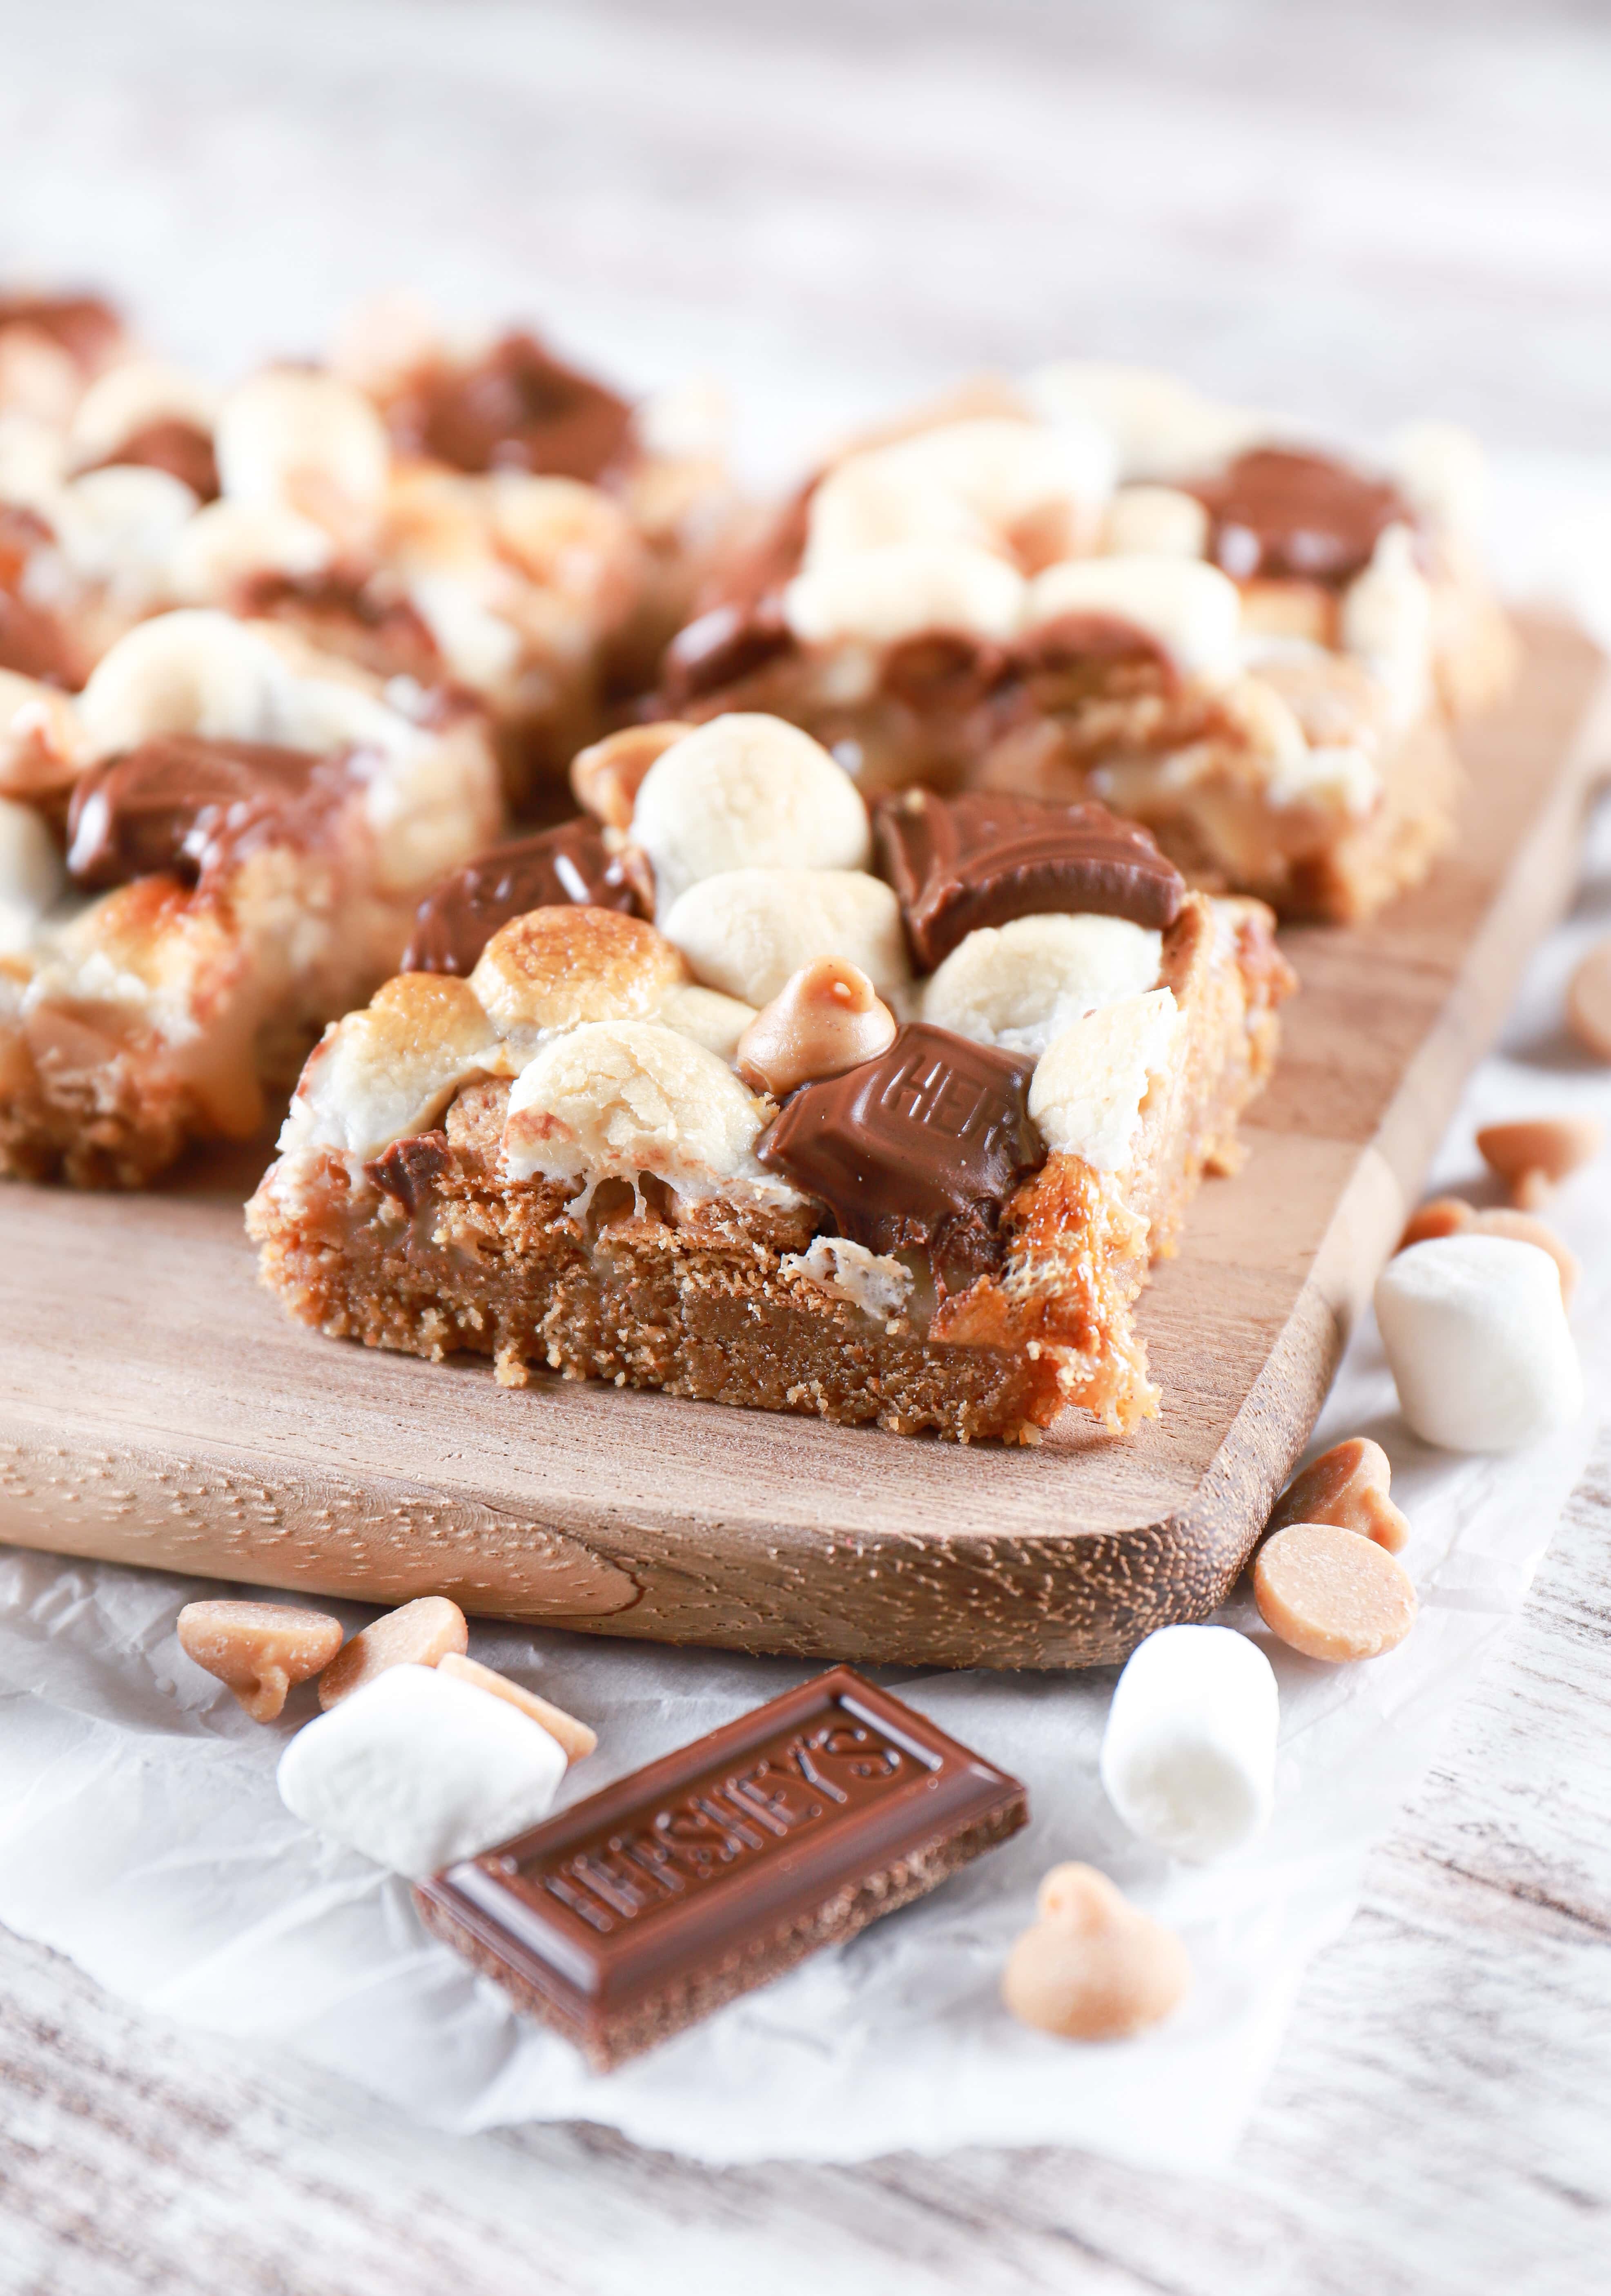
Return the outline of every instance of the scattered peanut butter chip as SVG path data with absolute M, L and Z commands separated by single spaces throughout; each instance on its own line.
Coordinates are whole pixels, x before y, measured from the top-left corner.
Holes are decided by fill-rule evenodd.
M 1175 1934 L 1130 1905 L 1106 1877 L 1089 1866 L 1070 1863 L 1053 1869 L 1040 1886 L 1040 1919 L 1015 1942 L 1003 1971 L 1002 1992 L 1005 2006 L 1020 2022 L 1069 2040 L 1100 2041 L 1125 2038 L 1161 2021 L 1177 2006 L 1190 1985 L 1190 1966 L 1184 1947 Z
M 327 1710 L 390 1668 L 405 1662 L 432 1668 L 448 1652 L 465 1653 L 469 1633 L 462 1611 L 447 1597 L 429 1596 L 416 1599 L 380 1618 L 352 1638 L 321 1674 L 319 1684 L 320 1706 Z
M 1556 1232 L 1545 1222 L 1525 1211 L 1494 1208 L 1477 1213 L 1470 1224 L 1468 1233 L 1501 1235 L 1534 1244 L 1555 1259 L 1558 1272 L 1564 1305 L 1569 1308 L 1581 1275 L 1578 1260 Z
M 273 1721 L 282 1710 L 290 1688 L 320 1672 L 340 1649 L 343 1630 L 339 1620 L 329 1615 L 291 1605 L 221 1600 L 188 1603 L 178 1615 L 177 1634 L 181 1647 L 196 1664 L 225 1684 L 254 1720 Z
M 568 1764 L 583 1759 L 596 1749 L 597 1735 L 590 1727 L 555 1705 L 504 1676 L 455 1651 L 448 1651 L 438 1660 L 438 1670 L 483 1690 L 519 1709 L 542 1726 L 563 1749 Z
M 1394 1250 L 1402 1250 L 1418 1242 L 1445 1237 L 1469 1228 L 1476 1216 L 1473 1207 L 1462 1199 L 1446 1196 L 1429 1200 L 1411 1215 Z
M 1599 1152 L 1604 1136 L 1599 1121 L 1589 1118 L 1561 1117 L 1520 1120 L 1485 1127 L 1476 1134 L 1476 1146 L 1487 1163 L 1509 1188 L 1515 1205 L 1532 1211 L 1548 1200 L 1550 1190 Z
M 577 802 L 608 827 L 625 832 L 630 825 L 639 787 L 650 767 L 665 751 L 696 729 L 690 724 L 666 720 L 624 728 L 580 750 L 571 764 L 569 778 Z
M 1580 1042 L 1597 1058 L 1611 1062 L 1611 938 L 1594 946 L 1578 965 L 1568 988 L 1566 1011 L 1569 1025 Z
M 879 997 L 871 979 L 853 963 L 828 955 L 797 970 L 756 1014 L 738 1042 L 736 1057 L 740 1073 L 754 1089 L 767 1092 L 780 1101 L 801 1084 L 838 1075 L 884 1053 L 894 1041 L 897 1026 L 892 1012 Z
M 1365 1659 L 1390 1651 L 1404 1639 L 1417 1618 L 1414 1586 L 1403 1566 L 1380 1545 L 1337 1525 L 1297 1521 L 1274 1533 L 1258 1552 L 1253 1576 L 1255 1602 L 1265 1622 L 1279 1638 L 1305 1655 L 1331 1663 Z
M 1269 1521 L 1272 1532 L 1298 1522 L 1333 1525 L 1368 1537 L 1392 1554 L 1398 1554 L 1408 1542 L 1411 1529 L 1406 1518 L 1388 1496 L 1391 1470 L 1386 1452 L 1372 1439 L 1356 1436 L 1333 1447 L 1299 1472 L 1282 1496 Z

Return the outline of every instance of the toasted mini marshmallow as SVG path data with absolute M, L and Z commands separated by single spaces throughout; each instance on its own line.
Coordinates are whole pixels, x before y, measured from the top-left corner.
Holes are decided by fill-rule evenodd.
M 826 644 L 845 639 L 885 645 L 930 630 L 962 631 L 1000 642 L 1015 636 L 1025 613 L 1026 584 L 1015 567 L 974 543 L 928 540 L 888 544 L 852 555 L 833 558 L 795 577 L 783 596 L 785 618 L 793 635 L 806 644 Z
M 1176 556 L 1141 555 L 1095 557 L 1051 567 L 1030 585 L 1024 625 L 1030 630 L 1067 616 L 1088 616 L 1130 625 L 1154 641 L 1183 675 L 1217 682 L 1230 679 L 1239 667 L 1240 599 L 1234 584 L 1223 572 L 1201 561 Z
M 1114 475 L 1114 452 L 1100 428 L 1073 421 L 1058 430 L 1006 418 L 985 416 L 936 426 L 889 445 L 848 456 L 823 480 L 812 496 L 804 565 L 808 574 L 889 545 L 920 543 L 961 543 L 1010 560 L 1022 536 L 1054 532 L 1061 545 L 1049 554 L 1069 555 L 1094 529 L 1096 512 L 1110 489 Z
M 279 659 L 258 635 L 223 612 L 185 609 L 143 621 L 112 646 L 95 668 L 80 698 L 79 711 L 94 755 L 131 749 L 157 735 L 184 732 L 209 738 L 274 738 L 257 730 L 273 718 L 273 691 L 283 679 Z
M 295 578 L 315 576 L 331 563 L 338 545 L 325 529 L 282 503 L 221 499 L 199 509 L 175 537 L 167 561 L 167 584 L 174 598 L 197 605 L 226 601 L 238 586 L 257 574 L 275 573 Z
M 470 987 L 501 1029 L 545 1030 L 573 1028 L 584 1022 L 649 1017 L 688 975 L 678 950 L 653 927 L 631 915 L 588 906 L 543 907 L 511 920 L 490 938 L 470 977 Z
M 1177 378 L 1149 370 L 1100 361 L 1067 361 L 1043 365 L 1027 377 L 1025 394 L 1036 413 L 1046 422 L 1094 422 L 1113 439 L 1124 479 L 1171 480 L 1204 472 L 1249 446 L 1267 426 L 1263 419 L 1247 411 L 1211 402 Z
M 255 375 L 226 395 L 217 413 L 215 442 L 222 491 L 233 499 L 287 504 L 348 541 L 366 531 L 380 511 L 390 470 L 391 447 L 380 416 L 363 392 L 329 374 L 278 368 Z
M 1369 816 L 1382 799 L 1382 776 L 1373 759 L 1355 744 L 1306 748 L 1301 754 L 1285 754 L 1275 766 L 1264 787 L 1269 802 L 1277 807 L 1308 806 L 1361 820 Z
M 631 824 L 632 839 L 647 855 L 653 867 L 661 920 L 688 887 L 703 879 L 744 868 L 860 869 L 871 853 L 866 805 L 846 773 L 810 735 L 780 719 L 761 714 L 731 713 L 693 731 L 666 748 L 650 765 L 637 790 Z
M 52 519 L 65 557 L 75 573 L 86 580 L 108 585 L 117 597 L 135 605 L 161 594 L 164 572 L 176 539 L 199 506 L 192 490 L 166 471 L 134 465 L 115 465 L 87 472 L 63 488 L 53 507 Z
M 53 906 L 65 889 L 66 876 L 59 848 L 37 808 L 0 796 L 0 955 L 14 952 L 25 946 L 39 919 Z
M 1408 526 L 1394 523 L 1379 536 L 1370 566 L 1348 586 L 1342 603 L 1341 633 L 1343 645 L 1378 677 L 1392 699 L 1395 723 L 1409 724 L 1426 708 L 1431 688 L 1432 644 L 1434 608 L 1431 587 L 1417 565 L 1415 536 Z
M 1039 1056 L 1067 1027 L 1103 1005 L 1141 994 L 1156 986 L 1161 960 L 1162 934 L 1116 916 L 1034 914 L 968 934 L 924 986 L 921 1009 L 924 1021 L 985 1044 Z
M 552 1039 L 519 1075 L 511 1089 L 502 1150 L 502 1167 L 510 1179 L 627 1177 L 651 1172 L 681 1193 L 702 1194 L 753 1170 L 753 1146 L 771 1104 L 753 1096 L 718 1055 L 676 1030 L 650 1021 L 616 1021 L 586 1024 Z
M 91 750 L 75 700 L 54 687 L 0 668 L 0 792 L 17 797 L 40 795 L 68 787 L 90 760 Z
M 790 976 L 819 957 L 841 957 L 868 975 L 880 996 L 887 997 L 908 978 L 908 962 L 898 901 L 888 885 L 858 870 L 745 868 L 702 880 L 686 890 L 663 922 L 666 936 L 683 953 L 699 980 L 760 1009 L 779 994 Z
M 392 1142 L 430 1128 L 458 1086 L 498 1063 L 501 1038 L 468 982 L 449 974 L 403 974 L 382 986 L 369 1007 L 330 1025 L 305 1066 L 277 1144 L 282 1153 L 325 1145 L 364 1159 L 376 1156 Z
M 1098 1171 L 1119 1171 L 1130 1162 L 1140 1131 L 1141 1105 L 1155 1083 L 1170 1078 L 1182 1021 L 1171 989 L 1164 987 L 1106 1005 L 1061 1031 L 1038 1062 L 1029 1086 L 1028 1110 L 1051 1152 L 1076 1156 Z
M 427 1666 L 394 1666 L 295 1734 L 281 1759 L 277 1775 L 282 1798 L 296 1817 L 409 1878 L 422 1879 L 453 1861 L 475 1856 L 534 1824 L 548 1813 L 567 1769 L 566 1751 L 547 1729 L 506 1700 Z
M 1115 1689 L 1103 1739 L 1100 1771 L 1108 1799 L 1132 1833 L 1185 1860 L 1204 1863 L 1242 1846 L 1267 1826 L 1272 1805 L 1280 1699 L 1273 1670 L 1256 1644 L 1229 1628 L 1178 1624 L 1151 1634 L 1133 1651 Z
M 1112 555 L 1159 555 L 1200 558 L 1206 552 L 1209 532 L 1208 514 L 1203 504 L 1194 496 L 1172 488 L 1153 484 L 1138 484 L 1119 488 L 1108 506 L 1103 532 L 1103 551 Z
M 754 1008 L 743 1001 L 692 983 L 680 983 L 667 991 L 652 1015 L 661 1024 L 690 1037 L 732 1064 L 735 1062 L 740 1041 L 757 1016 Z
M 1476 437 L 1459 424 L 1427 420 L 1409 425 L 1398 431 L 1392 443 L 1391 462 L 1397 481 L 1414 509 L 1434 525 L 1468 543 L 1480 538 L 1487 520 L 1491 486 L 1486 454 Z
M 133 358 L 112 367 L 91 382 L 75 410 L 69 435 L 73 460 L 80 465 L 108 461 L 143 429 L 158 422 L 177 422 L 210 434 L 220 398 L 217 388 L 199 375 L 164 362 Z

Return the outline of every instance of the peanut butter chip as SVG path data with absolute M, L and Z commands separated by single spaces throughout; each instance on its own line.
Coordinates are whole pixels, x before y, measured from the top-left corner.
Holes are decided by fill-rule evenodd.
M 1474 1208 L 1461 1198 L 1442 1197 L 1428 1201 L 1412 1214 L 1394 1249 L 1401 1251 L 1420 1242 L 1440 1239 L 1469 1228 L 1476 1216 Z
M 447 1652 L 465 1653 L 469 1636 L 463 1612 L 447 1597 L 421 1597 L 383 1616 L 353 1637 L 324 1669 L 318 1681 L 320 1703 L 326 1710 L 389 1669 L 404 1663 L 434 1668 Z
M 1492 1169 L 1509 1187 L 1514 1202 L 1524 1210 L 1534 1210 L 1547 1200 L 1550 1189 L 1599 1152 L 1603 1137 L 1602 1127 L 1592 1119 L 1563 1117 L 1522 1120 L 1490 1126 L 1476 1133 L 1476 1147 Z
M 1412 1215 L 1394 1250 L 1402 1251 L 1419 1242 L 1458 1234 L 1496 1234 L 1534 1244 L 1557 1261 L 1564 1304 L 1569 1308 L 1582 1273 L 1577 1259 L 1557 1233 L 1542 1220 L 1525 1211 L 1504 1208 L 1477 1210 L 1460 1198 L 1445 1197 L 1431 1200 Z M 1329 1515 L 1309 1513 L 1305 1520 L 1333 1520 Z
M 1052 1869 L 1040 1886 L 1037 1922 L 1014 1944 L 1003 1972 L 1002 1996 L 1010 2013 L 1032 2028 L 1069 2039 L 1100 2041 L 1126 2038 L 1166 2017 L 1182 2000 L 1190 1983 L 1190 1961 L 1179 1937 L 1130 1905 L 1107 1877 L 1090 1866 L 1071 1863 Z
M 225 1684 L 254 1720 L 274 1721 L 282 1710 L 290 1688 L 320 1672 L 341 1647 L 342 1628 L 334 1617 L 294 1606 L 223 1600 L 189 1603 L 178 1614 L 177 1634 L 181 1647 L 196 1664 Z
M 1300 1472 L 1286 1490 L 1269 1521 L 1272 1531 L 1299 1522 L 1333 1525 L 1370 1538 L 1394 1554 L 1408 1543 L 1411 1525 L 1388 1496 L 1391 1469 L 1385 1451 L 1369 1438 L 1353 1438 L 1333 1447 Z
M 1332 1663 L 1380 1655 L 1401 1643 L 1415 1622 L 1417 1602 L 1412 1582 L 1402 1564 L 1375 1541 L 1333 1524 L 1297 1522 L 1280 1529 L 1262 1546 L 1254 1567 L 1254 1591 L 1261 1616 L 1278 1637 L 1304 1655 Z
M 1598 943 L 1579 964 L 1567 992 L 1567 1017 L 1570 1027 L 1583 1046 L 1599 1060 L 1611 1062 L 1611 939 Z
M 569 1764 L 580 1760 L 596 1750 L 597 1735 L 590 1727 L 553 1704 L 503 1675 L 451 1649 L 438 1660 L 438 1671 L 475 1686 L 513 1705 L 541 1725 L 561 1745 Z
M 821 957 L 795 972 L 746 1029 L 737 1046 L 737 1066 L 746 1083 L 781 1100 L 802 1083 L 835 1076 L 883 1054 L 894 1040 L 897 1027 L 892 1012 L 878 996 L 871 978 L 854 964 L 832 955 Z
M 580 751 L 572 762 L 569 776 L 573 793 L 583 808 L 610 828 L 625 831 L 631 824 L 637 791 L 652 764 L 666 750 L 696 729 L 691 725 L 672 719 L 621 729 Z

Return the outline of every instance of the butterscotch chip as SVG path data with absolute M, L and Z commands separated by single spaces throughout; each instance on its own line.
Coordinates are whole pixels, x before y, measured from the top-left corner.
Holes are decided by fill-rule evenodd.
M 1177 1935 L 1129 1905 L 1108 1878 L 1088 1866 L 1070 1863 L 1053 1869 L 1042 1883 L 1038 1902 L 1042 1917 L 1016 1941 L 1002 1973 L 1002 2003 L 1022 2023 L 1069 2040 L 1101 2041 L 1125 2038 L 1164 2019 L 1176 2007 L 1191 1983 L 1190 1960 Z
M 1348 1439 L 1333 1447 L 1300 1472 L 1286 1490 L 1269 1521 L 1272 1532 L 1299 1522 L 1331 1525 L 1366 1536 L 1394 1554 L 1408 1544 L 1409 1521 L 1388 1496 L 1391 1469 L 1386 1452 L 1370 1438 Z
M 354 1636 L 324 1669 L 319 1679 L 319 1702 L 326 1710 L 389 1669 L 405 1663 L 434 1668 L 446 1654 L 464 1654 L 469 1638 L 466 1622 L 460 1607 L 446 1597 L 429 1596 L 414 1600 L 385 1615 Z
M 593 1752 L 598 1743 L 595 1732 L 561 1709 L 503 1675 L 451 1649 L 438 1660 L 438 1670 L 485 1691 L 520 1710 L 541 1725 L 562 1747 L 568 1763 L 578 1761 Z
M 1304 1655 L 1332 1663 L 1381 1655 L 1402 1642 L 1414 1623 L 1418 1606 L 1413 1584 L 1405 1570 L 1384 1547 L 1338 1525 L 1299 1521 L 1280 1530 L 1262 1546 L 1254 1567 L 1254 1592 L 1262 1618 L 1278 1637 Z
M 1468 1229 L 1476 1216 L 1474 1208 L 1462 1199 L 1446 1196 L 1429 1200 L 1412 1214 L 1398 1241 L 1395 1250 L 1402 1250 L 1420 1242 L 1439 1239 Z
M 1596 1058 L 1611 1062 L 1611 938 L 1596 945 L 1580 963 L 1568 987 L 1566 1009 L 1569 1026 L 1580 1041 Z
M 225 1684 L 252 1718 L 266 1722 L 274 1720 L 282 1710 L 290 1688 L 320 1672 L 340 1649 L 343 1630 L 339 1620 L 328 1615 L 294 1606 L 220 1600 L 188 1603 L 178 1615 L 177 1634 L 181 1647 L 196 1664 Z
M 650 768 L 665 751 L 696 729 L 691 725 L 673 719 L 621 729 L 578 752 L 568 773 L 577 803 L 608 827 L 624 831 L 631 824 L 637 792 Z
M 1476 1146 L 1490 1166 L 1509 1188 L 1515 1203 L 1523 1210 L 1534 1210 L 1548 1198 L 1549 1190 L 1599 1152 L 1603 1140 L 1603 1128 L 1593 1119 L 1563 1117 L 1522 1120 L 1490 1126 L 1476 1133 Z

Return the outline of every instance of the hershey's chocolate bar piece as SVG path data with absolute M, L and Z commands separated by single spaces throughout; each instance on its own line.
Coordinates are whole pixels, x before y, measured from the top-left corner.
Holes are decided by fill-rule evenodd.
M 1093 912 L 1119 915 L 1143 926 L 1162 928 L 1173 922 L 1185 896 L 1184 881 L 1144 829 L 1117 818 L 1099 803 L 1059 807 L 1011 795 L 973 791 L 948 800 L 917 788 L 881 800 L 875 811 L 874 833 L 881 870 L 898 897 L 915 961 L 922 970 L 933 970 L 970 931 L 1031 914 Z
M 633 414 L 630 406 L 608 388 L 553 357 L 534 336 L 517 330 L 495 343 L 477 364 L 465 367 L 446 365 L 424 370 L 389 412 L 394 435 L 406 451 L 428 455 L 469 473 L 508 470 L 595 481 L 607 468 L 629 455 Z
M 69 812 L 67 866 L 76 883 L 96 890 L 119 885 L 143 875 L 170 872 L 191 884 L 266 836 L 307 842 L 315 835 L 320 815 L 334 801 L 333 775 L 319 775 L 325 760 L 317 753 L 256 742 L 171 734 L 157 736 L 94 767 L 77 783 Z
M 1026 1822 L 1025 1787 L 953 1741 L 904 1703 L 840 1666 L 607 1789 L 496 1849 L 450 1867 L 414 1890 L 425 1924 L 502 1986 L 518 2006 L 570 2038 L 595 2070 L 607 2070 L 786 1971 L 821 1946 L 850 1939 L 872 1920 L 920 1896 Z
M 639 899 L 622 864 L 610 855 L 601 831 L 592 822 L 577 820 L 500 847 L 460 868 L 436 888 L 421 905 L 400 971 L 469 974 L 493 933 L 512 918 L 543 906 L 577 904 L 641 914 Z
M 1223 571 L 1240 581 L 1261 576 L 1340 583 L 1350 579 L 1368 564 L 1383 529 L 1395 522 L 1413 523 L 1413 512 L 1394 486 L 1370 478 L 1329 456 L 1266 447 L 1240 455 L 1223 472 L 1187 487 L 1208 510 L 1212 523 L 1209 554 Z
M 963 1288 L 1002 1256 L 996 1224 L 1001 1208 L 1024 1177 L 1044 1162 L 1046 1149 L 1026 1108 L 1034 1062 L 924 1022 L 903 1026 L 884 1054 L 838 1075 L 806 1085 L 789 1097 L 756 1150 L 760 1161 L 828 1204 L 841 1234 L 879 1252 L 911 1247 L 928 1249 L 937 1281 L 949 1290 Z

